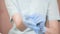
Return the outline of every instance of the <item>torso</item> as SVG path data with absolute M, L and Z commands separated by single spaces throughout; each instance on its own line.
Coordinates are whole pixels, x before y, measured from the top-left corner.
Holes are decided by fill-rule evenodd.
M 17 4 L 19 4 L 17 6 L 19 10 L 23 15 L 28 14 L 38 13 L 44 16 L 46 16 L 48 7 L 49 1 L 50 0 L 17 0 Z

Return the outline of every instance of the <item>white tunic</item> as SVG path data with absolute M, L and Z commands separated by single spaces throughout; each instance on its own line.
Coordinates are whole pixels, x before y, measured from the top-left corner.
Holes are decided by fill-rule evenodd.
M 5 0 L 5 3 L 10 17 L 10 20 L 12 16 L 16 13 L 22 14 L 23 15 L 28 14 L 29 15 L 34 13 L 38 13 L 45 17 L 45 19 L 47 15 L 48 16 L 48 20 L 58 20 L 59 16 L 59 12 L 57 2 L 57 0 Z M 17 31 L 13 29 L 17 28 L 16 29 L 18 28 L 14 27 L 12 29 L 15 33 L 20 34 L 21 33 L 18 29 Z M 23 34 L 27 33 L 25 34 L 33 34 L 31 33 L 35 34 L 33 30 L 28 33 L 26 32 Z M 28 29 L 29 29 L 29 28 L 28 27 Z M 11 33 L 12 33 L 12 32 L 11 31 Z M 17 33 L 18 32 L 20 33 Z

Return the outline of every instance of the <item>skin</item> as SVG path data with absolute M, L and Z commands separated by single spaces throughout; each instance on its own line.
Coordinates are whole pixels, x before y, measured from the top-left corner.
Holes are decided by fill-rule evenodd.
M 0 34 L 1 34 L 1 33 L 0 32 Z
M 56 20 L 49 20 L 49 27 L 46 27 L 46 33 L 44 34 L 58 34 L 59 30 L 58 32 L 58 21 Z M 13 17 L 12 15 L 13 20 L 16 24 L 16 26 L 19 30 L 23 32 L 27 27 L 23 24 L 22 18 L 17 12 L 16 15 L 15 13 Z
M 58 25 L 58 21 L 56 20 L 50 20 L 49 23 L 49 27 L 46 28 L 46 30 L 47 30 L 45 34 L 59 34 Z
M 27 27 L 23 24 L 22 18 L 17 12 L 16 15 L 15 13 L 13 17 L 12 15 L 13 20 L 16 25 L 16 26 L 20 31 L 24 31 Z

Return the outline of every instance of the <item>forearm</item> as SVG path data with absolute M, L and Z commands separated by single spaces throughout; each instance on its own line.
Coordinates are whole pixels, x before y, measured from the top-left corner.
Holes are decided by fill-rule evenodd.
M 19 30 L 23 32 L 26 28 L 27 28 L 23 23 L 19 25 L 16 24 L 16 26 Z
M 54 20 L 55 21 L 49 21 L 49 28 L 45 29 L 47 30 L 45 34 L 59 34 L 58 27 L 58 21 Z
M 13 20 L 16 25 L 16 26 L 20 31 L 24 31 L 27 27 L 23 24 L 22 18 L 19 14 L 16 14 L 13 16 Z

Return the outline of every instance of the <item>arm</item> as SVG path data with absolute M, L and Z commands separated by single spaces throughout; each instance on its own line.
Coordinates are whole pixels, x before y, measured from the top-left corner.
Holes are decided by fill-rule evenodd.
M 56 20 L 50 20 L 49 23 L 49 27 L 47 29 L 46 34 L 58 34 L 59 33 L 58 28 L 58 21 Z
M 8 11 L 10 18 L 10 20 L 13 19 L 13 21 L 16 25 L 16 26 L 20 31 L 24 31 L 26 28 L 24 24 L 23 23 L 21 16 L 18 12 L 19 12 L 18 7 L 16 0 L 4 0 L 6 5 L 6 7 Z
M 22 17 L 17 13 L 12 16 L 13 20 L 16 25 L 16 26 L 20 31 L 24 31 L 27 27 L 23 24 Z
M 58 21 L 57 21 L 59 16 L 59 12 L 58 7 L 57 0 L 50 0 L 49 6 L 48 9 L 48 15 L 49 27 L 48 26 L 46 34 L 59 34 L 58 25 Z

